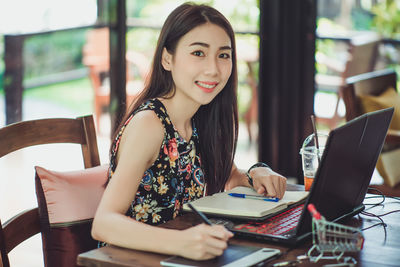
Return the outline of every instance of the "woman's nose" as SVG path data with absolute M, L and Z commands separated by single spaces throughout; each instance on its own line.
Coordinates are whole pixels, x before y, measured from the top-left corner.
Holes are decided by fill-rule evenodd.
M 205 69 L 205 73 L 208 75 L 214 76 L 217 75 L 219 70 L 218 65 L 217 59 L 215 58 L 210 57 L 207 61 L 207 64 Z

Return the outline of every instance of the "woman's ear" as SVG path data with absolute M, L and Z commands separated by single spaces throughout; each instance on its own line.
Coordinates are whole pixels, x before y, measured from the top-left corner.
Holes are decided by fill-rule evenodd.
M 172 56 L 167 50 L 164 46 L 162 54 L 162 58 L 161 63 L 163 67 L 166 71 L 170 71 L 171 70 L 171 66 Z

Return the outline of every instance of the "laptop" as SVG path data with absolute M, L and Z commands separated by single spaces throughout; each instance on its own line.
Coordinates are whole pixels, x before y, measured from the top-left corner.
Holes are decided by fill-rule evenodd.
M 274 242 L 290 245 L 296 245 L 304 241 L 311 236 L 312 228 L 312 218 L 306 207 L 312 202 L 318 211 L 329 221 L 342 221 L 355 215 L 364 210 L 363 201 L 367 192 L 370 181 L 384 142 L 394 110 L 394 107 L 382 110 L 367 113 L 330 132 L 320 164 L 308 196 L 304 203 L 290 208 L 262 221 L 248 221 L 220 218 L 211 218 L 212 223 L 223 224 L 226 228 L 235 233 L 235 236 Z

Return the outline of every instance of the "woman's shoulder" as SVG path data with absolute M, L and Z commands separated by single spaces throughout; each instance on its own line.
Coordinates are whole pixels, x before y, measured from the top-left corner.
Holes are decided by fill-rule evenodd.
M 150 99 L 149 99 L 140 104 L 136 110 L 132 113 L 136 113 L 139 112 L 143 110 L 152 110 L 157 111 L 161 109 L 162 111 L 163 109 L 163 105 L 160 100 L 159 100 L 156 98 L 152 98 Z
M 161 145 L 164 139 L 164 129 L 162 124 L 155 113 L 150 110 L 144 110 L 139 112 L 133 116 L 129 123 L 126 125 L 118 145 L 119 149 L 118 148 L 119 153 L 125 153 L 122 151 L 127 151 L 131 156 L 136 153 L 140 153 L 144 158 L 146 154 L 150 157 L 157 155 Z
M 130 122 L 126 127 L 125 132 L 129 133 L 130 132 L 135 132 L 137 133 L 149 135 L 155 137 L 157 136 L 162 138 L 164 134 L 164 128 L 161 121 L 160 120 L 157 115 L 153 110 L 146 109 L 139 112 L 138 112 L 133 116 Z
M 155 101 L 149 100 L 139 106 L 130 116 L 127 120 L 120 132 L 120 141 L 121 145 L 130 147 L 133 146 L 137 148 L 142 148 L 142 146 L 146 146 L 149 148 L 153 146 L 159 146 L 162 142 L 165 136 L 165 129 L 159 115 L 156 111 L 157 102 L 154 106 Z

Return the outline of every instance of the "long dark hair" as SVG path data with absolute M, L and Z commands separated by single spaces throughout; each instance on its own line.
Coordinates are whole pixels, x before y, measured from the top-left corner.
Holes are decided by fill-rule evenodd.
M 199 144 L 202 166 L 205 173 L 205 178 L 207 186 L 207 194 L 211 194 L 222 191 L 226 182 L 230 175 L 236 149 L 238 130 L 237 97 L 236 93 L 237 87 L 237 72 L 235 39 L 233 30 L 227 19 L 218 10 L 206 5 L 198 5 L 191 3 L 185 3 L 176 8 L 167 18 L 161 30 L 148 79 L 146 81 L 145 88 L 134 103 L 130 106 L 128 111 L 121 123 L 124 123 L 129 115 L 143 103 L 151 98 L 173 96 L 175 92 L 174 84 L 171 73 L 163 68 L 161 63 L 164 46 L 170 54 L 174 55 L 178 42 L 183 36 L 196 27 L 209 22 L 219 26 L 225 30 L 231 40 L 232 52 L 232 73 L 224 88 L 209 104 L 201 106 L 194 116 L 194 120 L 199 134 Z M 118 133 L 120 127 L 118 127 L 116 134 Z

